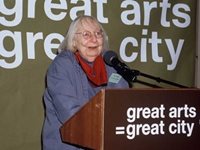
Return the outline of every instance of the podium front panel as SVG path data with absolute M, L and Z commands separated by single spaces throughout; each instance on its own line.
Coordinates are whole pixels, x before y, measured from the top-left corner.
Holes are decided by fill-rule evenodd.
M 131 90 L 106 90 L 105 93 L 104 128 L 104 150 L 134 150 L 132 149 L 141 150 L 145 150 L 149 149 L 158 150 L 186 150 L 190 149 L 195 150 L 199 150 L 200 146 L 200 141 L 199 143 L 200 135 L 200 91 L 196 89 L 133 89 L 135 90 L 129 89 Z

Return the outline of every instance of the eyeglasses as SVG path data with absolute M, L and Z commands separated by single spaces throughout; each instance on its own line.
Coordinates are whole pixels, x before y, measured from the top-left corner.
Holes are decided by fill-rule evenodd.
M 92 33 L 89 31 L 82 31 L 84 32 L 79 32 L 75 34 L 81 34 L 84 39 L 87 40 L 92 38 Z M 94 36 L 98 39 L 102 38 L 103 36 L 103 31 L 99 30 L 101 31 L 94 32 Z

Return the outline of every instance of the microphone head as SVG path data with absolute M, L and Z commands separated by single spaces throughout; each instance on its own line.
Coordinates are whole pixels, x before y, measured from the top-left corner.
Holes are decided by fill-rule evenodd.
M 103 52 L 103 55 L 102 55 L 105 62 L 107 64 L 111 66 L 113 65 L 112 62 L 112 61 L 114 58 L 118 58 L 117 54 L 113 51 L 111 50 L 105 50 L 107 51 Z

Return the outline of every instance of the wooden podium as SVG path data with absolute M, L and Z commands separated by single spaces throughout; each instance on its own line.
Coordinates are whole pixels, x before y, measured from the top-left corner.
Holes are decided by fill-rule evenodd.
M 196 89 L 129 89 L 125 90 L 102 90 L 94 97 L 60 128 L 62 140 L 67 143 L 68 143 L 91 149 L 100 150 L 130 150 L 134 149 L 139 150 L 145 150 L 149 149 L 158 150 L 186 150 L 190 149 L 195 150 L 199 150 L 200 146 L 200 90 Z

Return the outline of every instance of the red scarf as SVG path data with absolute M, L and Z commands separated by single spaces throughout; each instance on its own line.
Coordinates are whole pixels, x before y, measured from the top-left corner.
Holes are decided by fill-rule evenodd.
M 101 55 L 98 56 L 93 63 L 93 66 L 91 66 L 82 58 L 78 52 L 76 52 L 75 55 L 78 62 L 81 66 L 83 70 L 84 71 L 91 82 L 98 86 L 102 85 L 107 83 L 108 79 L 107 78 L 107 74 L 105 66 L 105 64 Z

